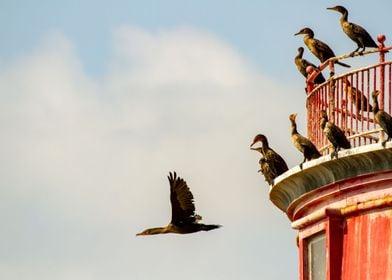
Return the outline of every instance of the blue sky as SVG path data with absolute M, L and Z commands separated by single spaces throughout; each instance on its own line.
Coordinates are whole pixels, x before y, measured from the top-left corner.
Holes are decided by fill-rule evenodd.
M 317 37 L 328 43 L 339 54 L 349 53 L 356 47 L 340 30 L 337 14 L 325 8 L 342 3 L 350 12 L 349 19 L 366 27 L 374 38 L 381 32 L 390 37 L 390 1 L 378 1 L 376 6 L 364 1 L 315 1 L 262 2 L 254 1 L 44 1 L 37 2 L 16 0 L 0 4 L 0 31 L 0 117 L 0 196 L 2 232 L 0 243 L 0 279 L 183 279 L 184 275 L 189 279 L 295 279 L 299 273 L 295 235 L 285 214 L 272 205 L 268 198 L 268 187 L 258 172 L 258 155 L 248 149 L 254 134 L 263 133 L 269 137 L 272 147 L 284 157 L 291 168 L 303 159 L 290 142 L 288 114 L 297 112 L 299 131 L 305 135 L 305 106 L 304 81 L 292 62 L 303 39 L 293 35 L 305 25 L 313 28 Z M 214 231 L 183 236 L 173 235 L 134 237 L 145 228 L 166 225 L 170 219 L 168 172 L 174 170 L 187 181 L 195 197 L 196 209 L 206 223 L 223 224 L 222 228 Z M 348 61 L 353 65 L 368 63 L 367 57 Z M 317 64 L 316 59 L 306 50 L 305 57 Z

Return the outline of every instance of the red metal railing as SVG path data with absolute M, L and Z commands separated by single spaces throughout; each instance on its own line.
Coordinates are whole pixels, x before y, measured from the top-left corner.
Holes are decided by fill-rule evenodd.
M 379 53 L 379 63 L 362 68 L 337 76 L 332 77 L 322 84 L 315 87 L 313 82 L 318 73 L 328 66 L 331 72 L 334 72 L 334 61 L 351 57 L 350 55 L 346 55 L 330 59 L 324 63 L 317 69 L 309 74 L 307 81 L 307 87 L 308 95 L 307 102 L 308 138 L 320 149 L 322 153 L 327 154 L 330 146 L 320 127 L 321 111 L 325 110 L 329 116 L 329 120 L 333 122 L 341 128 L 350 140 L 352 147 L 361 146 L 378 142 L 379 138 L 384 138 L 379 126 L 374 121 L 373 115 L 369 105 L 373 105 L 372 98 L 372 92 L 376 90 L 380 91 L 378 98 L 380 108 L 391 114 L 392 102 L 392 89 L 391 85 L 392 77 L 392 61 L 385 61 L 385 53 L 392 49 L 392 46 L 388 47 L 384 47 L 385 36 L 380 34 L 377 38 L 380 44 L 378 49 L 365 51 L 364 55 L 372 53 Z M 362 95 L 366 96 L 362 100 L 367 99 L 368 102 L 360 102 L 359 108 L 354 102 Z

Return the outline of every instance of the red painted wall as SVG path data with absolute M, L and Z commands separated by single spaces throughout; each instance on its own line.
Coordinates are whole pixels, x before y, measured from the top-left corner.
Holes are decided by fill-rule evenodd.
M 392 209 L 381 210 L 372 211 L 353 217 L 348 218 L 344 224 L 343 233 L 343 248 L 342 271 L 342 280 L 392 280 Z

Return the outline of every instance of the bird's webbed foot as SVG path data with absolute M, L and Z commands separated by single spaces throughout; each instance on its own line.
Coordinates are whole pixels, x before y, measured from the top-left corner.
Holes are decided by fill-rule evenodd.
M 387 147 L 386 146 L 386 142 L 387 142 L 392 138 L 389 137 L 385 140 L 381 142 L 383 143 L 381 143 L 383 148 Z

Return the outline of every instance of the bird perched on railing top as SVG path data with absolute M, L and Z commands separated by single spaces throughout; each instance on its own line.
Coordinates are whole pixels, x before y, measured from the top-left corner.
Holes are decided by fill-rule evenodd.
M 306 27 L 293 35 L 305 35 L 303 39 L 303 40 L 305 44 L 308 48 L 320 61 L 322 63 L 333 57 L 335 57 L 335 55 L 331 48 L 325 43 L 319 40 L 314 38 L 314 33 L 310 28 Z M 349 65 L 341 62 L 337 60 L 334 62 L 345 67 L 352 67 Z M 331 73 L 332 76 L 335 73 Z
M 337 126 L 331 122 L 328 121 L 328 117 L 326 111 L 322 110 L 321 113 L 322 119 L 321 117 L 320 126 L 323 131 L 323 132 L 329 141 L 332 145 L 334 149 L 334 150 L 331 154 L 331 158 L 332 160 L 335 156 L 336 160 L 338 157 L 338 151 L 342 148 L 347 149 L 351 148 L 351 145 L 349 141 L 346 137 L 343 131 Z
M 250 144 L 251 149 L 255 150 L 257 149 L 251 147 L 258 142 L 262 142 L 261 152 L 272 171 L 271 170 L 272 174 L 275 174 L 275 177 L 280 175 L 284 173 L 284 172 L 288 170 L 288 167 L 286 163 L 282 157 L 271 148 L 270 149 L 268 141 L 266 137 L 267 136 L 261 135 L 263 134 L 259 134 L 255 136 L 253 141 L 251 145 Z
M 178 177 L 175 172 L 173 173 L 170 172 L 168 177 L 170 185 L 170 197 L 172 212 L 172 218 L 170 223 L 165 227 L 152 228 L 144 230 L 140 233 L 136 234 L 137 236 L 142 235 L 147 235 L 171 233 L 184 234 L 192 233 L 200 231 L 207 231 L 221 227 L 218 225 L 208 225 L 200 223 L 201 217 L 195 213 L 194 198 L 186 182 L 182 178 Z
M 291 139 L 294 145 L 304 156 L 304 157 L 303 161 L 299 165 L 301 169 L 303 164 L 306 160 L 310 161 L 310 160 L 319 158 L 321 155 L 314 144 L 308 139 L 300 134 L 299 134 L 297 130 L 296 119 L 297 114 L 292 114 L 288 117 L 291 123 Z
M 306 78 L 308 77 L 307 68 L 308 66 L 312 66 L 315 70 L 317 68 L 316 66 L 307 60 L 303 58 L 304 49 L 303 47 L 299 47 L 298 49 L 298 53 L 295 57 L 294 61 L 299 72 Z M 321 84 L 326 81 L 325 80 L 325 79 L 321 72 L 316 76 L 316 77 L 314 81 L 315 84 Z
M 392 116 L 387 113 L 379 108 L 378 99 L 377 99 L 380 92 L 375 90 L 372 94 L 373 102 L 373 108 L 374 118 L 375 120 L 380 126 L 387 135 L 387 139 L 382 142 L 382 145 L 385 149 L 385 146 L 386 142 L 390 140 L 392 137 Z
M 335 6 L 327 8 L 327 9 L 336 11 L 342 14 L 340 20 L 340 24 L 344 33 L 352 40 L 357 44 L 357 48 L 349 55 L 353 56 L 361 47 L 363 49 L 357 53 L 361 56 L 366 47 L 371 47 L 376 48 L 378 47 L 374 40 L 372 39 L 370 35 L 365 29 L 358 25 L 354 23 L 348 21 L 348 13 L 347 9 L 342 6 Z
M 366 112 L 374 110 L 371 104 L 369 104 L 367 97 L 358 89 L 352 86 L 350 82 L 346 79 L 348 78 L 343 78 L 342 81 L 343 81 L 344 89 L 350 100 L 354 105 L 357 109 L 359 111 L 364 111 Z

